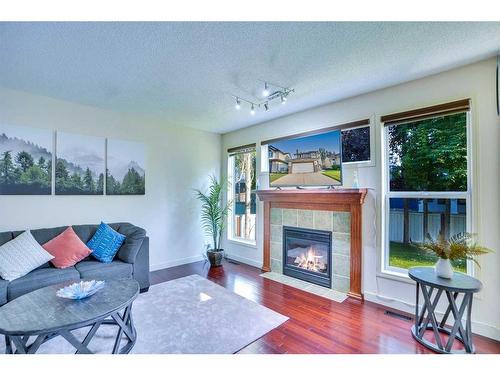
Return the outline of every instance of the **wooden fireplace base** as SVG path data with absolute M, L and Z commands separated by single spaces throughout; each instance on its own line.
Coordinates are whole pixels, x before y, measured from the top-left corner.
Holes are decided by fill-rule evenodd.
M 312 190 L 306 189 L 302 190 L 288 189 L 286 190 L 259 190 L 256 192 L 260 200 L 264 202 L 264 229 L 263 262 L 262 270 L 266 272 L 270 272 L 270 218 L 271 208 L 282 208 L 312 210 L 337 211 L 350 212 L 351 216 L 350 267 L 350 289 L 347 295 L 359 299 L 363 299 L 361 288 L 362 248 L 362 206 L 368 189 L 316 189 Z

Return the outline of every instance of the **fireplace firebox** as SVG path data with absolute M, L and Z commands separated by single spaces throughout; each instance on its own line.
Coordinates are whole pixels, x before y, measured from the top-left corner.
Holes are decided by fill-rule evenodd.
M 332 233 L 328 231 L 283 226 L 283 274 L 325 287 L 331 288 L 331 281 Z

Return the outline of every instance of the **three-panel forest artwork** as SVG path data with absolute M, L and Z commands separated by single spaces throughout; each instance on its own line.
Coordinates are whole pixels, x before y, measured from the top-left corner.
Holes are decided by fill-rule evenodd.
M 0 195 L 52 195 L 52 185 L 56 195 L 145 195 L 145 149 L 143 143 L 57 131 L 27 127 L 0 124 Z

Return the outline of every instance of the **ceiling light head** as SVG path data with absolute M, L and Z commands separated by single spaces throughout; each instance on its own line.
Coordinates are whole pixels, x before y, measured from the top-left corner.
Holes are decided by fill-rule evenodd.
M 250 113 L 251 115 L 255 115 L 255 108 L 253 103 L 252 102 Z
M 241 108 L 241 102 L 239 98 L 237 96 L 236 98 L 235 109 L 238 110 Z
M 284 97 L 282 94 L 281 99 L 281 104 L 284 104 L 282 105 L 286 104 L 287 99 L 285 95 Z
M 264 85 L 264 89 L 262 93 L 262 94 L 264 97 L 268 97 L 270 94 L 267 82 L 265 82 Z

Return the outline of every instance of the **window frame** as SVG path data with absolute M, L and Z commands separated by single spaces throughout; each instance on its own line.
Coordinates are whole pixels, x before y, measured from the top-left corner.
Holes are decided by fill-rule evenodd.
M 433 191 L 390 191 L 389 155 L 390 153 L 388 145 L 388 127 L 381 121 L 381 154 L 382 158 L 381 165 L 382 178 L 381 221 L 382 232 L 381 241 L 381 254 L 379 264 L 379 276 L 387 276 L 391 278 L 410 280 L 407 269 L 389 265 L 390 249 L 389 232 L 390 221 L 389 217 L 390 213 L 390 198 L 443 199 L 463 199 L 466 203 L 466 231 L 474 233 L 475 221 L 475 217 L 473 209 L 473 161 L 472 118 L 471 113 L 472 109 L 464 111 L 458 111 L 454 113 L 466 112 L 467 160 L 467 191 L 451 191 L 447 192 Z M 474 263 L 467 259 L 466 266 L 468 275 L 474 276 Z M 394 126 L 419 121 L 410 119 Z M 447 113 L 428 117 L 437 117 L 441 116 L 452 115 L 453 113 Z
M 370 159 L 361 161 L 346 162 L 342 161 L 342 166 L 353 167 L 371 167 L 375 166 L 376 150 L 375 151 L 376 146 L 374 124 L 373 118 L 369 118 L 369 124 L 365 125 L 361 125 L 343 129 L 341 131 L 341 135 L 345 131 L 347 131 L 355 129 L 369 127 L 370 153 Z M 343 148 L 342 151 L 343 154 Z
M 235 201 L 233 181 L 234 177 L 234 156 L 240 152 L 236 151 L 232 151 L 228 150 L 227 159 L 227 185 L 228 183 L 227 191 L 227 202 L 231 202 L 230 207 L 230 211 L 227 216 L 226 235 L 226 240 L 237 244 L 254 248 L 257 248 L 258 216 L 258 212 L 255 213 L 255 226 L 254 230 L 255 236 L 255 240 L 250 240 L 235 236 L 234 235 L 234 223 Z M 258 186 L 258 170 L 257 145 L 249 145 L 247 146 L 243 146 L 238 149 L 242 150 L 251 149 L 253 148 L 256 153 L 255 168 L 256 183 Z

